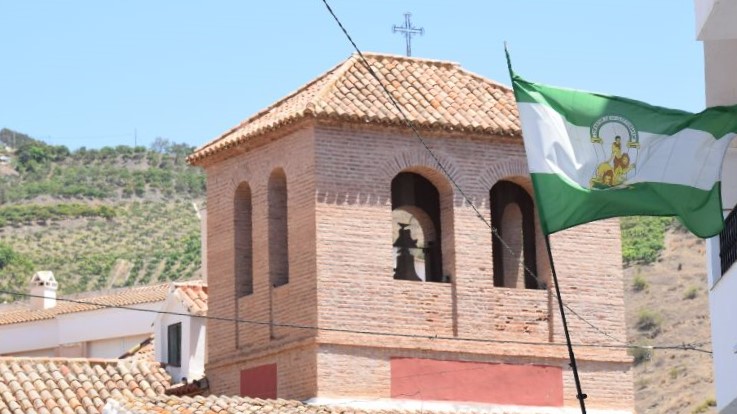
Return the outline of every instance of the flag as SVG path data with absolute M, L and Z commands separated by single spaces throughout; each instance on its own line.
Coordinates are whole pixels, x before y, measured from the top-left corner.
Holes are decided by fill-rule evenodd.
M 518 107 L 527 157 L 543 231 L 546 235 L 581 224 L 610 217 L 638 215 L 677 216 L 692 233 L 703 238 L 718 234 L 723 226 L 720 186 L 722 163 L 730 142 L 737 131 L 737 106 L 709 108 L 697 114 L 655 106 L 625 98 L 552 87 L 529 82 L 512 73 L 512 83 Z

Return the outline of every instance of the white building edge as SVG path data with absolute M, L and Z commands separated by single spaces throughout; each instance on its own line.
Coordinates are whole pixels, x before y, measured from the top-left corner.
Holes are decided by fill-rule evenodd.
M 29 283 L 31 301 L 0 308 L 0 356 L 19 357 L 114 359 L 127 355 L 154 334 L 153 348 L 155 360 L 163 363 L 175 383 L 201 380 L 204 376 L 207 302 L 207 283 L 202 281 L 168 282 L 155 285 L 91 292 L 86 296 L 70 298 L 57 298 L 58 283 L 51 271 L 39 271 L 34 274 Z
M 717 407 L 719 414 L 737 413 L 737 262 L 737 210 L 729 216 L 737 203 L 737 140 L 733 140 L 723 164 L 722 181 L 722 200 L 726 222 L 722 235 L 707 240 L 707 269 L 710 292 L 709 297 L 712 331 L 712 341 Z M 698 40 L 703 41 L 704 53 L 706 102 L 707 107 L 737 104 L 737 0 L 695 0 L 696 33 Z

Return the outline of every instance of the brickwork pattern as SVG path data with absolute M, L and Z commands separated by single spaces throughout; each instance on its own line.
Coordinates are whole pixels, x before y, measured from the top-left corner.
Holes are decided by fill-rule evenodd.
M 238 376 L 241 369 L 277 362 L 279 398 L 342 397 L 384 398 L 389 396 L 389 358 L 396 356 L 525 364 L 532 363 L 566 367 L 568 362 L 556 303 L 551 291 L 493 287 L 491 232 L 477 212 L 490 224 L 489 189 L 500 179 L 509 179 L 531 192 L 523 148 L 519 142 L 510 138 L 451 134 L 426 134 L 428 144 L 477 210 L 468 203 L 437 165 L 436 161 L 406 130 L 315 121 L 250 144 L 246 152 L 237 151 L 206 167 L 208 179 L 208 268 L 212 315 L 262 322 L 257 324 L 212 321 L 208 328 L 209 363 L 207 370 L 213 393 L 233 393 L 238 391 Z M 625 340 L 623 288 L 618 220 L 607 220 L 578 227 L 552 236 L 552 247 L 566 304 L 595 325 L 597 329 L 569 314 L 574 343 L 609 344 L 614 341 L 602 333 Z M 433 183 L 440 194 L 443 270 L 453 283 L 410 282 L 393 279 L 394 255 L 392 248 L 391 180 L 402 171 L 418 173 Z M 626 409 L 632 408 L 631 359 L 623 350 L 585 347 L 576 350 L 591 407 Z M 269 286 L 267 180 L 274 168 L 284 168 L 288 187 L 289 283 L 276 289 Z M 237 299 L 234 294 L 233 198 L 238 184 L 247 181 L 252 191 L 254 293 Z M 543 235 L 537 234 L 537 275 L 550 285 L 550 269 Z M 565 405 L 576 405 L 570 372 L 564 371 Z M 319 326 L 320 330 L 272 326 L 267 323 Z
M 208 238 L 208 268 L 210 295 L 210 316 L 239 319 L 240 323 L 212 320 L 208 324 L 208 377 L 214 369 L 216 378 L 228 369 L 218 368 L 224 364 L 241 366 L 248 357 L 265 349 L 274 354 L 292 342 L 315 336 L 315 330 L 283 327 L 278 325 L 313 326 L 317 325 L 314 253 L 314 164 L 312 154 L 312 130 L 300 129 L 277 141 L 235 158 L 230 158 L 207 168 Z M 290 276 L 289 283 L 275 287 L 270 283 L 269 254 L 270 246 L 268 211 L 268 179 L 276 168 L 282 169 L 287 180 L 289 213 L 288 218 L 289 242 L 288 257 Z M 243 183 L 248 183 L 251 190 L 253 293 L 238 298 L 235 289 L 235 266 L 234 201 L 236 190 Z M 223 388 L 237 394 L 237 385 Z

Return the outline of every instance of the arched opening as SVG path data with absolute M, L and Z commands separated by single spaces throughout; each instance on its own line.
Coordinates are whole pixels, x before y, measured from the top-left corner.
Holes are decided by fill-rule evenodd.
M 522 186 L 510 181 L 503 180 L 496 183 L 490 191 L 490 203 L 492 227 L 497 230 L 498 238 L 492 233 L 494 285 L 500 287 L 512 287 L 534 289 L 546 288 L 536 279 L 537 271 L 537 261 L 534 206 L 531 196 Z
M 393 247 L 395 252 L 396 262 L 394 279 L 440 282 L 447 281 L 443 276 L 442 251 L 441 240 L 440 199 L 438 191 L 434 185 L 419 174 L 408 172 L 401 172 L 393 179 L 391 185 L 392 205 Z
M 244 182 L 239 185 L 235 192 L 234 207 L 234 216 L 235 270 L 235 285 L 236 297 L 242 297 L 253 293 L 253 257 L 252 234 L 252 210 L 251 191 L 249 185 Z
M 288 224 L 287 187 L 286 175 L 283 170 L 280 168 L 273 171 L 269 178 L 268 185 L 268 210 L 269 260 L 270 282 L 275 287 L 289 283 Z

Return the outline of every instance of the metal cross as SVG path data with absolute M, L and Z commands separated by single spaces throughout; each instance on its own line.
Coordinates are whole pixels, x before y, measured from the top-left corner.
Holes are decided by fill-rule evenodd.
M 404 26 L 393 25 L 393 33 L 402 32 L 406 39 L 406 55 L 411 57 L 411 39 L 413 35 L 417 34 L 424 35 L 424 28 L 417 28 L 413 27 L 410 21 L 411 13 L 408 12 L 404 14 L 405 18 Z

